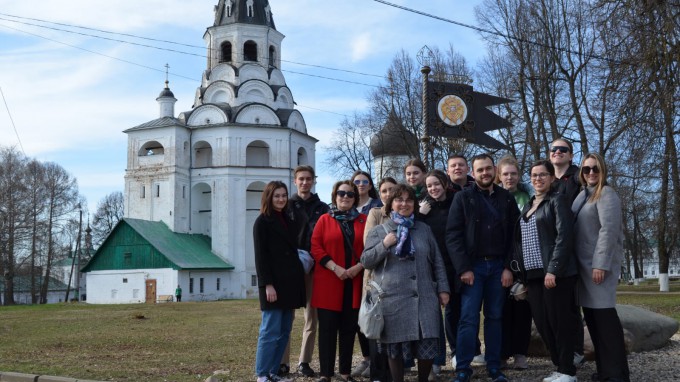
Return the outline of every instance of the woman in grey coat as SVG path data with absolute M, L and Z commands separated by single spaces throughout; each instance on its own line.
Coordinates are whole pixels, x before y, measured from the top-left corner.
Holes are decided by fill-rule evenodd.
M 576 248 L 580 279 L 577 291 L 577 303 L 583 307 L 584 316 L 592 340 L 596 355 L 597 374 L 593 376 L 593 380 L 606 381 L 629 381 L 629 372 L 624 343 L 622 326 L 616 311 L 616 288 L 620 274 L 623 254 L 623 240 L 621 203 L 617 193 L 606 184 L 606 168 L 603 158 L 597 154 L 587 154 L 584 159 L 579 174 L 580 182 L 587 187 L 576 197 L 572 207 L 576 220 L 574 229 Z
M 380 339 L 381 351 L 386 352 L 392 376 L 394 382 L 402 382 L 404 378 L 403 361 L 418 358 L 418 381 L 423 382 L 427 381 L 434 359 L 437 354 L 441 317 L 440 305 L 448 304 L 450 288 L 447 281 L 445 267 L 435 239 L 429 227 L 425 223 L 415 221 L 414 217 L 416 198 L 414 190 L 407 185 L 401 184 L 396 186 L 385 205 L 385 210 L 390 218 L 386 223 L 374 227 L 367 236 L 361 261 L 365 268 L 374 270 L 374 280 L 381 286 L 385 293 L 383 301 L 384 328 Z

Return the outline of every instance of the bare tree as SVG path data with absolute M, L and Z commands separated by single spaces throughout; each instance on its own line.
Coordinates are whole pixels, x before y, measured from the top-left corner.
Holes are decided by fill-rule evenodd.
M 118 190 L 107 195 L 98 203 L 96 211 L 93 218 L 92 225 L 93 244 L 96 248 L 103 242 L 116 225 L 124 216 L 124 202 L 123 193 Z

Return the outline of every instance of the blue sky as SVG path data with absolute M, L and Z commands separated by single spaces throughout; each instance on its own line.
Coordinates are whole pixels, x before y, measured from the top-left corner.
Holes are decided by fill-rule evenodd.
M 126 162 L 127 136 L 121 131 L 159 117 L 155 99 L 164 86 L 166 63 L 170 65 L 170 87 L 177 99 L 176 114 L 190 109 L 206 63 L 203 35 L 207 27 L 212 25 L 216 0 L 119 0 L 115 1 L 61 0 L 22 1 L 0 0 L 0 85 L 16 128 L 16 133 L 4 104 L 0 103 L 0 145 L 20 147 L 18 138 L 27 156 L 58 163 L 78 179 L 80 191 L 87 199 L 91 214 L 102 197 L 113 191 L 123 191 Z M 297 62 L 383 76 L 396 53 L 402 48 L 414 57 L 424 45 L 446 49 L 451 42 L 474 69 L 487 48 L 478 33 L 466 28 L 412 13 L 371 0 L 270 0 L 277 30 L 285 35 L 282 47 L 282 70 L 310 134 L 318 139 L 316 163 L 319 176 L 316 191 L 328 202 L 333 178 L 323 166 L 324 148 L 344 117 L 366 110 L 366 96 L 371 87 L 385 81 L 379 77 L 358 75 L 293 64 Z M 475 24 L 474 9 L 482 0 L 392 0 L 396 4 L 464 23 Z M 74 25 L 186 44 L 190 46 L 174 45 L 62 26 L 53 23 Z M 55 30 L 63 29 L 164 48 L 156 49 Z M 361 85 L 323 79 L 297 73 L 328 77 L 365 84 Z M 46 25 L 50 29 L 27 24 Z M 47 20 L 49 24 L 29 19 Z

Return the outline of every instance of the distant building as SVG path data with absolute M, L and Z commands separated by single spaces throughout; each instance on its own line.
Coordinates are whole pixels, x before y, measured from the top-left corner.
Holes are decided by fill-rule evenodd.
M 371 138 L 370 145 L 370 149 L 373 160 L 373 169 L 376 179 L 379 180 L 388 176 L 395 178 L 399 182 L 404 182 L 404 165 L 408 160 L 419 157 L 418 142 L 414 134 L 406 129 L 392 107 L 386 122 L 381 130 Z
M 125 130 L 128 137 L 128 161 L 125 179 L 125 217 L 96 252 L 87 267 L 88 303 L 118 303 L 151 301 L 156 296 L 173 295 L 178 284 L 183 288 L 183 301 L 227 298 L 257 297 L 257 281 L 253 254 L 252 225 L 259 212 L 262 191 L 269 181 L 278 180 L 286 182 L 292 195 L 292 169 L 301 164 L 314 166 L 316 139 L 307 134 L 306 124 L 300 112 L 294 108 L 294 99 L 281 71 L 281 45 L 284 35 L 276 30 L 268 0 L 220 0 L 215 9 L 215 22 L 204 34 L 208 55 L 207 64 L 191 110 L 174 115 L 175 97 L 167 83 L 157 99 L 160 111 L 159 118 Z M 188 245 L 180 248 L 163 247 L 148 230 L 164 234 L 164 240 Z
M 14 277 L 13 287 L 14 285 L 14 300 L 16 304 L 32 304 L 31 293 L 31 279 L 30 275 L 18 275 Z M 50 277 L 48 285 L 48 290 L 46 303 L 55 303 L 64 302 L 66 297 L 67 285 L 57 279 Z M 36 279 L 37 284 L 35 289 L 36 291 L 36 299 L 39 295 L 41 286 L 44 280 L 44 276 L 38 276 Z M 4 299 L 5 286 L 4 277 L 0 276 L 0 294 Z M 69 299 L 73 298 L 73 294 L 72 290 Z

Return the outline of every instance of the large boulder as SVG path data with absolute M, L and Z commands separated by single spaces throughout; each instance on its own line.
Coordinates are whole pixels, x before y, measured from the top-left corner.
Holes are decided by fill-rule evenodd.
M 671 337 L 678 331 L 680 324 L 674 319 L 636 306 L 628 305 L 617 305 L 616 309 L 624 329 L 630 332 L 632 337 L 631 352 L 637 352 L 657 349 L 666 345 Z
M 666 345 L 670 339 L 678 330 L 680 325 L 675 319 L 652 312 L 646 309 L 635 306 L 627 305 L 616 305 L 617 312 L 624 330 L 624 340 L 627 352 L 638 352 L 658 349 Z M 548 356 L 549 354 L 534 325 L 532 327 L 532 334 L 529 351 L 529 355 L 540 356 Z M 587 359 L 594 359 L 594 351 L 587 327 L 584 330 L 584 352 Z

